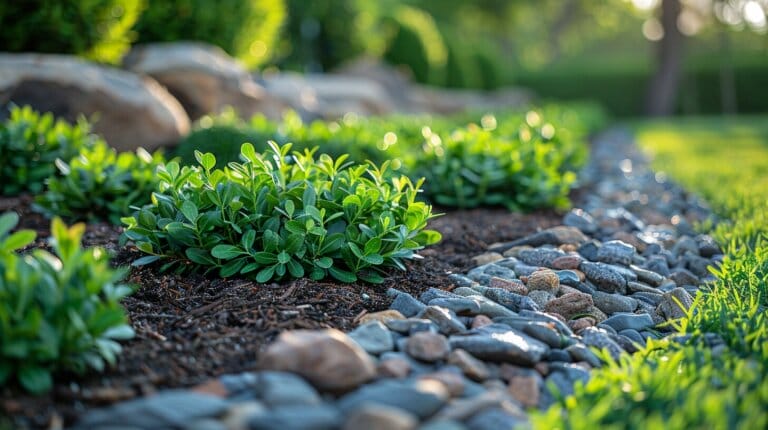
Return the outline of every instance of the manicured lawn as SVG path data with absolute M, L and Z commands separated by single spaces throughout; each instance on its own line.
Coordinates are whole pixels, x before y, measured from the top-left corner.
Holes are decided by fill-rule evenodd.
M 692 335 L 692 340 L 684 345 L 668 340 L 650 343 L 645 350 L 596 372 L 585 387 L 577 388 L 575 396 L 564 400 L 535 420 L 538 428 L 696 428 L 719 429 L 768 427 L 768 275 L 768 116 L 738 118 L 705 117 L 671 122 L 656 121 L 632 123 L 632 127 L 642 148 L 653 156 L 655 168 L 705 198 L 724 220 L 715 227 L 703 225 L 726 250 L 726 257 L 721 268 L 715 272 L 719 281 L 706 288 L 707 293 L 699 295 L 687 318 L 678 328 L 680 332 Z M 725 341 L 725 345 L 709 348 L 704 337 L 706 332 L 719 334 Z

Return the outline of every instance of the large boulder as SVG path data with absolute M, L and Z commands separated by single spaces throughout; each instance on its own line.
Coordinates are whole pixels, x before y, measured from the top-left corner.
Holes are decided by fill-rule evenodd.
M 124 60 L 124 67 L 132 71 L 149 75 L 167 88 L 181 103 L 193 121 L 206 114 L 219 112 L 228 106 L 234 107 L 241 116 L 248 117 L 261 112 L 271 118 L 278 118 L 287 105 L 265 93 L 263 88 L 254 81 L 246 69 L 236 60 L 216 46 L 195 42 L 175 42 L 140 45 L 134 47 Z
M 140 146 L 148 150 L 177 142 L 190 128 L 189 118 L 178 101 L 153 79 L 109 67 L 97 65 L 72 56 L 45 54 L 16 54 L 0 53 L 0 107 L 12 103 L 19 105 L 31 105 L 35 110 L 52 112 L 57 116 L 74 122 L 80 114 L 96 120 L 94 131 L 100 134 L 115 148 L 122 151 L 131 151 Z

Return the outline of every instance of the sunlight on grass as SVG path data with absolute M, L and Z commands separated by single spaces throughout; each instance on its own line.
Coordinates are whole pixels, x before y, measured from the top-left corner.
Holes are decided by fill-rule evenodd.
M 707 294 L 699 294 L 687 318 L 678 327 L 681 334 L 690 334 L 693 340 L 684 346 L 667 340 L 649 343 L 646 349 L 617 363 L 612 362 L 594 373 L 590 382 L 577 388 L 573 397 L 564 399 L 544 413 L 534 415 L 536 428 L 592 429 L 597 428 L 668 428 L 747 429 L 768 427 L 768 314 L 768 124 L 768 117 L 733 119 L 705 118 L 671 122 L 654 121 L 634 124 L 639 145 L 652 156 L 654 167 L 708 200 L 717 214 L 724 220 L 710 232 L 726 250 L 725 262 L 714 272 L 719 280 L 706 288 Z M 714 348 L 707 347 L 704 333 L 717 333 L 725 340 L 725 344 Z

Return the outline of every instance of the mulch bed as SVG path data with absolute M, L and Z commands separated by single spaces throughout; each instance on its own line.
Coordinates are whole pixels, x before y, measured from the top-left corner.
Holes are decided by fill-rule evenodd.
M 416 295 L 429 287 L 450 288 L 447 274 L 468 270 L 473 266 L 471 258 L 485 251 L 491 243 L 511 240 L 560 223 L 561 215 L 548 211 L 526 214 L 514 214 L 502 209 L 478 209 L 465 211 L 441 210 L 445 215 L 430 221 L 430 228 L 443 232 L 443 242 L 422 251 L 423 259 L 409 262 L 407 272 L 393 271 L 382 286 L 362 283 L 346 284 L 301 280 L 280 284 L 260 284 L 240 279 L 221 279 L 196 275 L 160 274 L 155 267 L 131 269 L 128 281 L 141 287 L 124 302 L 137 336 L 124 344 L 124 351 L 117 365 L 101 374 L 76 375 L 58 374 L 53 392 L 38 398 L 27 395 L 16 386 L 0 388 L 0 415 L 11 417 L 6 422 L 0 416 L 0 427 L 54 427 L 59 424 L 70 425 L 87 409 L 146 394 L 165 388 L 191 386 L 217 375 L 253 370 L 260 351 L 283 330 L 334 328 L 350 331 L 363 314 L 387 309 L 391 300 L 385 293 L 391 286 Z M 114 253 L 113 262 L 117 265 L 127 265 L 141 254 L 137 250 L 118 246 L 118 237 L 123 229 L 105 224 L 89 225 L 84 240 L 85 244 L 102 246 Z M 36 246 L 45 246 L 44 238 L 48 233 L 49 221 L 32 211 L 29 197 L 0 200 L 0 211 L 15 210 L 21 215 L 21 227 L 37 230 L 39 239 Z

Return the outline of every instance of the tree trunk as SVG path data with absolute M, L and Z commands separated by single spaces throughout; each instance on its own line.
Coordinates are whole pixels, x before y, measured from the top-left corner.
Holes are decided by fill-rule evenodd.
M 677 97 L 682 69 L 683 41 L 683 36 L 677 25 L 677 20 L 682 8 L 679 0 L 662 0 L 660 11 L 660 19 L 663 30 L 663 38 L 656 43 L 657 67 L 648 91 L 646 105 L 646 113 L 652 116 L 667 116 L 673 114 Z

